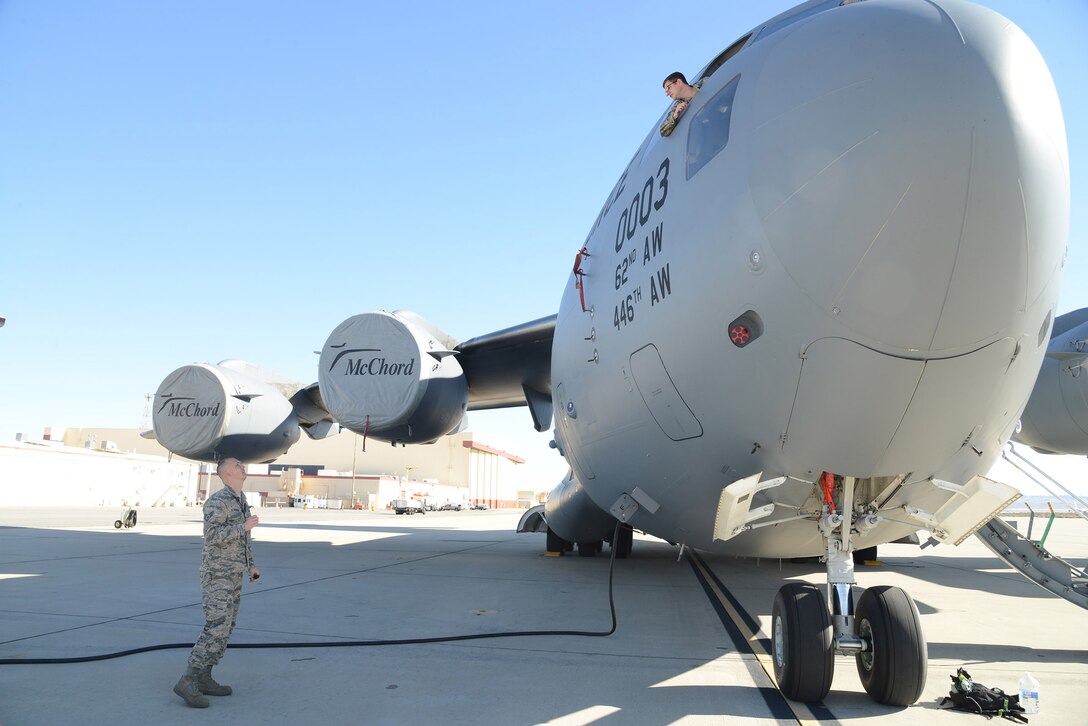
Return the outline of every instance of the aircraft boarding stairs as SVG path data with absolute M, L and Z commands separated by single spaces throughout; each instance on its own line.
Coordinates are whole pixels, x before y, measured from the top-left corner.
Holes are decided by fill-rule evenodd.
M 1083 608 L 1088 609 L 1088 573 L 1069 562 L 1048 552 L 1045 548 L 1045 542 L 1054 518 L 1052 506 L 1051 517 L 1042 536 L 1038 541 L 1031 538 L 1036 513 L 1029 507 L 1031 514 L 1026 534 L 1022 534 L 998 515 L 978 529 L 976 536 L 1003 561 L 1026 577 L 1047 590 Z M 1041 486 L 1050 494 L 1062 501 L 1066 498 L 1054 492 L 1041 478 L 1063 490 L 1074 501 L 1073 511 L 1082 518 L 1088 519 L 1088 505 L 1024 457 L 1010 444 L 1003 453 L 1004 459 Z

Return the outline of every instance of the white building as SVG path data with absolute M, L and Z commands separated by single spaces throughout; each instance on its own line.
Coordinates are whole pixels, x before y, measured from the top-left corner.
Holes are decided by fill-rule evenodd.
M 441 438 L 436 444 L 398 447 L 374 440 L 363 442 L 363 437 L 347 432 L 317 442 L 304 437 L 285 455 L 267 465 L 249 465 L 245 491 L 259 493 L 264 506 L 287 506 L 293 496 L 308 505 L 347 508 L 383 509 L 395 498 L 413 498 L 438 507 L 446 503 L 485 504 L 491 508 L 527 507 L 535 503 L 520 470 L 525 459 L 477 440 L 471 432 Z M 170 455 L 156 441 L 144 439 L 136 429 L 66 429 L 61 440 L 50 430 L 38 441 L 0 442 L 0 506 L 121 506 L 184 506 L 200 502 L 222 485 L 211 466 Z

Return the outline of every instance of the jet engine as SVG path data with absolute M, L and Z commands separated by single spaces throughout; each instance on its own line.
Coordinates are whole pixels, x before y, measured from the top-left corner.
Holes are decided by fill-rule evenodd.
M 263 376 L 260 368 L 241 361 L 224 361 L 218 365 L 192 364 L 177 369 L 162 381 L 155 396 L 153 423 L 155 438 L 168 450 L 186 458 L 203 461 L 215 461 L 224 457 L 234 457 L 244 462 L 266 462 L 284 454 L 300 437 L 299 420 L 282 386 L 271 376 Z
M 414 313 L 377 311 L 353 316 L 340 324 L 329 336 L 320 354 L 319 387 L 326 409 L 342 426 L 360 434 L 395 444 L 431 443 L 458 428 L 463 420 L 468 401 L 467 381 L 455 354 L 456 341 Z
M 1088 307 L 1062 315 L 1055 320 L 1054 328 L 1043 364 L 1021 420 L 1021 428 L 1013 438 L 1043 453 L 1088 455 Z

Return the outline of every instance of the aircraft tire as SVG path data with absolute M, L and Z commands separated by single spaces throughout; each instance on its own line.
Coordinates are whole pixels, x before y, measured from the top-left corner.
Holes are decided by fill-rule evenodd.
M 863 565 L 866 560 L 876 560 L 878 556 L 877 546 L 876 545 L 858 550 L 854 550 L 852 553 L 852 558 L 855 565 Z
M 612 544 L 616 551 L 615 554 L 617 559 L 624 559 L 630 556 L 633 545 L 633 528 L 626 524 L 620 524 L 615 540 Z
M 561 554 L 566 551 L 569 551 L 568 544 L 565 540 L 548 528 L 546 534 L 546 551 Z
M 870 645 L 871 649 L 856 655 L 857 669 L 863 686 L 872 699 L 882 704 L 892 706 L 907 706 L 915 703 L 921 694 L 926 682 L 928 651 L 917 608 L 912 598 L 902 588 L 887 586 L 867 588 L 859 599 L 855 614 L 855 626 L 857 634 Z
M 120 520 L 115 520 L 114 525 L 115 529 L 120 529 L 122 526 L 122 521 Z
M 829 692 L 834 673 L 834 653 L 832 649 L 832 625 L 825 597 L 821 589 L 811 584 L 794 582 L 783 586 L 776 595 L 772 610 L 772 651 L 775 678 L 783 695 L 792 700 L 804 702 L 816 702 L 822 700 Z
M 591 542 L 577 542 L 578 555 L 584 557 L 594 557 L 602 549 L 602 543 L 599 541 L 595 541 Z

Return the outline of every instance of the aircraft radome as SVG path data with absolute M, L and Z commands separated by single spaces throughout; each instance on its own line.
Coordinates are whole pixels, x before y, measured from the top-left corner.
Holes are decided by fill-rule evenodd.
M 631 550 L 632 528 L 701 550 L 763 557 L 826 557 L 828 589 L 793 582 L 780 589 L 771 612 L 775 676 L 786 697 L 819 702 L 830 690 L 836 653 L 854 655 L 865 691 L 882 704 L 903 705 L 917 701 L 925 683 L 927 648 L 914 601 L 900 588 L 870 588 L 853 602 L 854 554 L 926 529 L 938 540 L 958 544 L 1017 496 L 1016 489 L 983 477 L 1014 435 L 1055 332 L 1052 370 L 1022 429 L 1027 444 L 1060 452 L 1088 443 L 1088 408 L 1082 364 L 1088 317 L 1082 310 L 1054 322 L 1069 221 L 1069 175 L 1064 120 L 1047 66 L 1032 42 L 1006 18 L 969 2 L 832 2 L 802 4 L 745 33 L 692 78 L 703 84 L 672 135 L 661 137 L 656 118 L 592 224 L 555 316 L 459 342 L 412 312 L 372 312 L 351 316 L 332 331 L 321 351 L 317 383 L 302 387 L 239 361 L 185 366 L 168 375 L 158 390 L 153 423 L 158 441 L 181 456 L 210 461 L 226 455 L 262 462 L 284 453 L 303 431 L 322 437 L 343 428 L 397 444 L 428 443 L 459 428 L 466 410 L 527 405 L 538 431 L 554 427 L 554 443 L 571 468 L 543 506 L 522 518 L 521 531 L 547 531 L 547 548 L 594 554 L 605 540 L 623 557 Z

